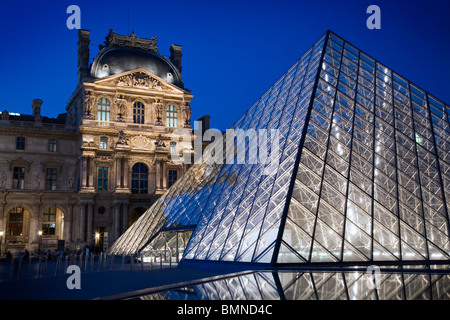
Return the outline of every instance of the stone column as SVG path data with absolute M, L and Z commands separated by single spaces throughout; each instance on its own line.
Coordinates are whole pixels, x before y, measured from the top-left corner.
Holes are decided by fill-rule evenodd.
M 80 212 L 79 229 L 80 241 L 84 242 L 86 238 L 85 226 L 86 222 L 86 203 L 82 202 L 81 204 L 80 202 Z
M 127 203 L 123 203 L 122 210 L 122 222 L 123 220 L 122 227 L 122 233 L 126 231 L 128 229 L 129 225 L 129 218 L 128 205 Z
M 81 179 L 81 186 L 82 188 L 86 188 L 87 186 L 87 158 L 83 156 L 82 158 L 81 165 L 80 173 Z
M 122 174 L 121 170 L 122 164 L 122 158 L 116 158 L 116 189 L 121 188 L 122 188 Z
M 75 203 L 69 203 L 70 205 L 69 209 L 67 213 L 67 216 L 64 217 L 64 228 L 63 237 L 66 241 L 67 242 L 72 242 L 72 234 L 74 215 L 74 211 Z
M 5 226 L 6 220 L 6 215 L 5 208 L 7 203 L 6 202 L 2 200 L 1 202 L 0 200 L 0 231 L 3 231 L 4 233 L 4 238 L 6 235 L 6 224 Z
M 34 242 L 38 243 L 39 239 L 38 232 L 42 230 L 42 220 L 41 207 L 42 203 L 38 200 L 36 200 L 33 207 L 33 212 L 31 213 L 30 211 L 29 240 L 30 242 Z
M 95 170 L 95 166 L 93 157 L 89 157 L 89 170 L 88 177 L 89 175 L 88 187 L 93 188 L 94 188 L 94 180 L 93 175 Z
M 161 176 L 160 161 L 158 160 L 157 159 L 155 163 L 156 169 L 156 190 L 162 189 L 161 188 Z
M 6 228 L 6 224 L 5 226 L 6 221 L 6 217 L 5 208 L 7 203 L 5 201 L 1 200 L 0 203 L 0 231 L 3 231 L 4 233 L 5 234 L 1 237 L 0 238 L 0 257 L 2 257 L 2 255 L 5 250 Z
M 162 173 L 163 183 L 163 189 L 167 189 L 168 187 L 167 170 L 166 161 L 162 161 L 162 171 L 161 175 Z
M 87 223 L 87 229 L 86 234 L 87 232 L 87 237 L 86 241 L 89 243 L 93 243 L 94 238 L 93 229 L 93 213 L 94 203 L 92 202 L 88 202 Z
M 128 161 L 125 157 L 123 160 L 124 161 L 123 166 L 123 187 L 127 189 L 129 188 L 129 168 Z
M 116 202 L 115 204 L 114 221 L 114 240 L 116 240 L 120 235 L 120 213 L 121 203 Z

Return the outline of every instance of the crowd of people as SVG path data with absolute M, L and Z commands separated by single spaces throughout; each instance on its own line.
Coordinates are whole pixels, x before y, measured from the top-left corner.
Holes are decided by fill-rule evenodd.
M 43 250 L 38 250 L 32 255 L 37 257 L 40 256 L 45 256 L 49 260 L 56 260 L 60 256 L 68 256 L 74 254 L 79 255 L 83 254 L 88 255 L 89 253 L 98 254 L 99 250 L 94 246 L 89 246 L 91 247 L 86 246 L 83 250 L 79 249 L 77 250 L 73 250 L 66 248 L 62 249 L 58 248 L 54 249 L 54 251 L 47 249 L 47 251 Z M 21 258 L 26 261 L 30 258 L 30 253 L 26 248 L 23 252 L 19 253 L 12 254 L 10 250 L 7 251 L 5 257 L 1 260 L 11 260 L 14 258 Z

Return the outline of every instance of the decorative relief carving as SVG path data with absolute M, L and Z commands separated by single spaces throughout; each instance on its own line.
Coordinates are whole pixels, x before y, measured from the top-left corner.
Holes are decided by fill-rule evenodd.
M 6 172 L 2 172 L 0 176 L 0 190 L 5 190 L 6 188 L 6 183 L 7 177 L 5 173 Z
M 158 90 L 162 90 L 162 85 L 160 81 L 156 79 L 151 77 L 144 73 L 141 72 L 133 74 L 125 75 L 117 78 L 115 82 L 116 86 L 132 87 L 149 89 Z
M 106 40 L 106 46 L 133 47 L 141 49 L 156 52 L 158 52 L 157 41 L 157 37 L 153 37 L 150 39 L 138 38 L 134 32 L 130 34 L 130 36 L 119 35 L 115 33 L 111 28 Z
M 140 149 L 145 150 L 152 150 L 153 148 L 152 144 L 152 140 L 147 136 L 140 134 L 136 136 L 133 136 L 130 143 L 132 148 Z

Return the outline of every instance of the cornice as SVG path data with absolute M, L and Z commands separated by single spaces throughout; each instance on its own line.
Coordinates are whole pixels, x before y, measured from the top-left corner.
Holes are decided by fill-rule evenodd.
M 30 128 L 16 127 L 18 126 L 10 127 L 0 126 L 0 134 L 21 135 L 39 137 L 56 137 L 63 138 L 76 139 L 78 135 L 76 131 L 73 127 L 72 131 L 60 130 L 48 130 L 41 127 Z

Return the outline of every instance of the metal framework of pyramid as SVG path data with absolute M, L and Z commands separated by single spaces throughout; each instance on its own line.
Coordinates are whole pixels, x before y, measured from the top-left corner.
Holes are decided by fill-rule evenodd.
M 450 190 L 450 107 L 328 30 L 234 125 L 234 129 L 277 129 L 279 133 L 280 164 L 267 175 L 265 164 L 245 164 L 195 165 L 116 241 L 110 252 L 117 254 L 139 253 L 156 246 L 158 241 L 168 243 L 161 235 L 170 232 L 190 231 L 182 239 L 176 238 L 176 245 L 184 244 L 183 261 L 206 261 L 284 264 L 450 261 L 449 228 Z M 256 152 L 257 145 L 246 145 L 246 152 Z

